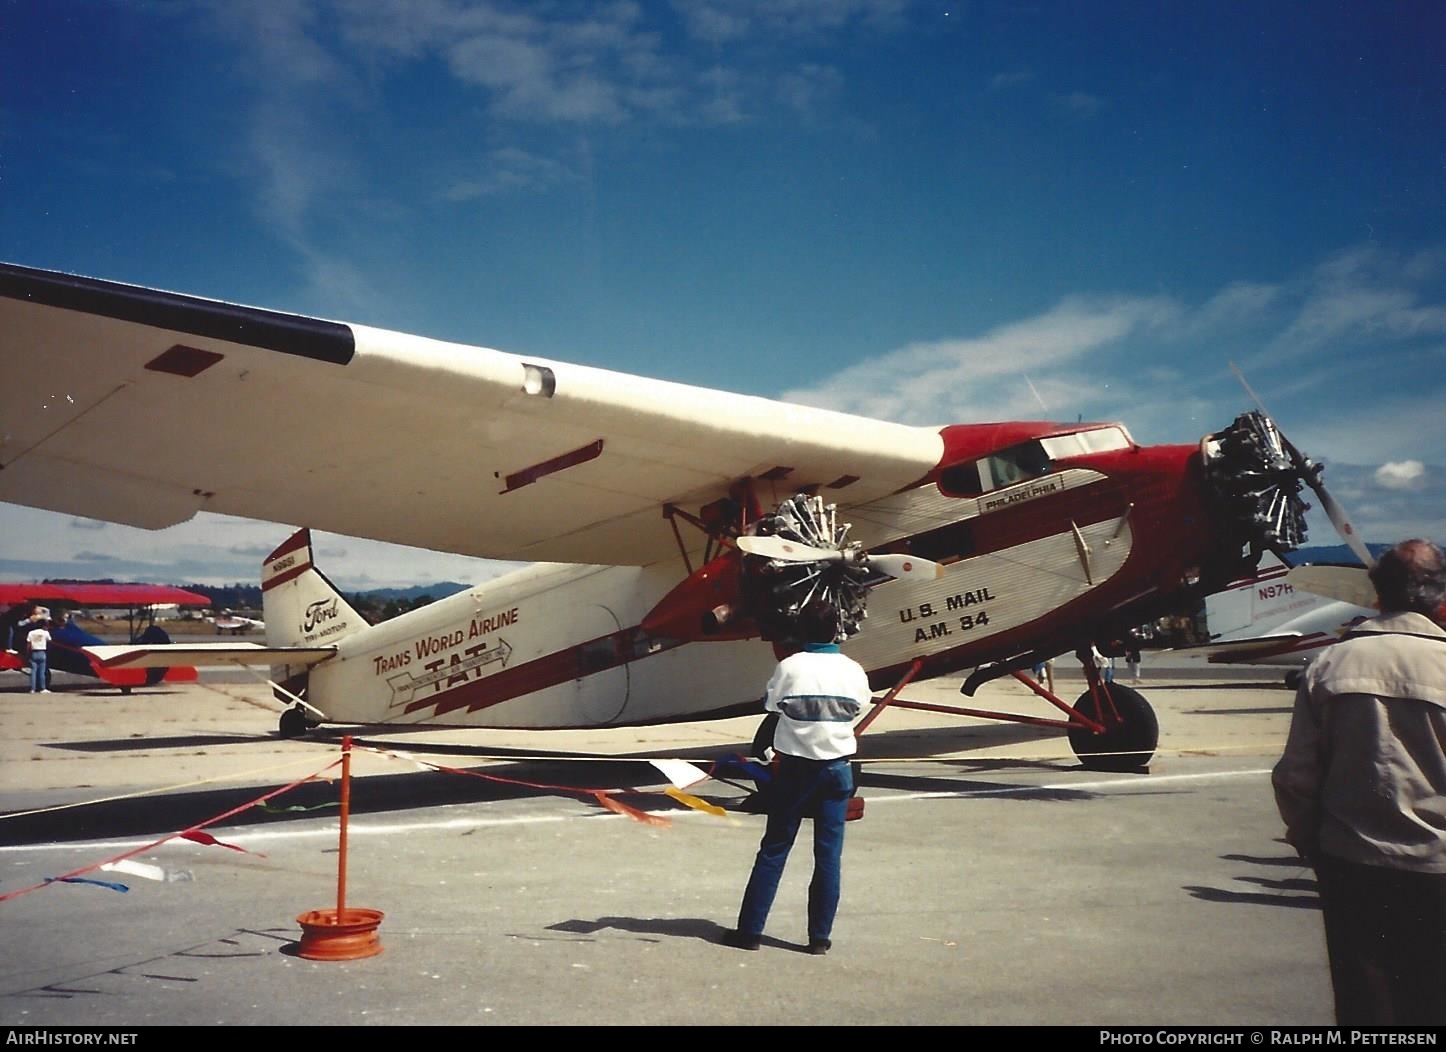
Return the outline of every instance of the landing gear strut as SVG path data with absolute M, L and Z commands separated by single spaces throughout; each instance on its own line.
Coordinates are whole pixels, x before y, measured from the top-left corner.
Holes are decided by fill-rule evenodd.
M 874 707 L 854 729 L 860 736 L 886 707 L 947 713 L 1065 730 L 1079 761 L 1088 769 L 1110 771 L 1143 771 L 1158 745 L 1158 721 L 1149 703 L 1134 689 L 1102 681 L 1089 650 L 1077 652 L 1090 687 L 1072 707 L 1021 670 L 1034 658 L 1031 654 L 1016 662 L 1020 667 L 1002 665 L 977 669 L 961 686 L 961 693 L 972 696 L 979 685 L 1001 675 L 1010 675 L 1061 711 L 1068 718 L 1058 719 L 902 700 L 896 696 L 923 668 L 922 660 L 916 660 L 889 693 L 874 703 Z

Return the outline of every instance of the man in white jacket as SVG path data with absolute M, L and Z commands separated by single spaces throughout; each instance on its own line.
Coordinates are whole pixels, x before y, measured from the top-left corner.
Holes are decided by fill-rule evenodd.
M 1437 622 L 1446 596 L 1446 568 L 1440 548 L 1428 541 L 1411 539 L 1385 553 L 1370 573 L 1383 614 L 1360 624 L 1308 667 L 1298 691 L 1287 745 L 1273 775 L 1277 803 L 1287 828 L 1286 838 L 1316 870 L 1323 909 L 1338 1025 L 1421 1025 L 1446 1023 L 1446 749 L 1446 633 Z
M 814 870 L 808 896 L 808 951 L 819 956 L 831 949 L 831 933 L 840 893 L 841 858 L 848 802 L 854 787 L 850 760 L 857 748 L 853 725 L 872 695 L 866 673 L 859 664 L 841 653 L 835 641 L 838 631 L 837 611 L 826 604 L 811 604 L 798 619 L 805 647 L 780 661 L 766 688 L 765 709 L 780 716 L 772 744 L 778 757 L 774 781 L 770 787 L 767 823 L 740 909 L 737 927 L 724 934 L 727 945 L 756 951 L 789 854 L 804 816 L 814 815 Z

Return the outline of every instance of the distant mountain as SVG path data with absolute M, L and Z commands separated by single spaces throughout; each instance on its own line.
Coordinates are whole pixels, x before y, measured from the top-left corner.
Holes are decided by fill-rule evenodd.
M 400 588 L 383 588 L 354 592 L 342 589 L 349 598 L 373 601 L 379 605 L 393 600 L 409 608 L 419 598 L 426 596 L 433 600 L 443 598 L 467 589 L 469 585 L 450 581 Z M 181 586 L 210 596 L 215 608 L 260 610 L 261 606 L 261 589 L 256 585 L 238 584 L 225 586 L 190 584 Z
M 423 596 L 429 596 L 434 600 L 443 598 L 468 589 L 471 585 L 450 581 L 414 586 L 406 588 L 381 588 L 355 592 L 349 594 L 379 600 L 394 600 L 412 602 Z

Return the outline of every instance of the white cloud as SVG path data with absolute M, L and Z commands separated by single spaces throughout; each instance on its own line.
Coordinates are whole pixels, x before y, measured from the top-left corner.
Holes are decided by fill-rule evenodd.
M 456 181 L 442 193 L 446 200 L 458 202 L 509 192 L 529 191 L 533 192 L 542 191 L 563 183 L 578 180 L 578 175 L 566 165 L 556 160 L 511 147 L 490 151 L 479 166 L 481 170 L 473 177 Z
M 1290 362 L 1330 346 L 1353 345 L 1374 353 L 1414 340 L 1446 336 L 1446 306 L 1439 302 L 1440 290 L 1435 283 L 1441 272 L 1441 255 L 1429 250 L 1403 257 L 1372 244 L 1340 251 L 1316 267 L 1289 291 L 1296 315 L 1269 343 L 1260 361 Z
M 897 28 L 910 4 L 910 0 L 732 0 L 724 5 L 712 0 L 673 0 L 672 5 L 682 17 L 685 28 L 694 37 L 710 45 L 735 44 L 753 37 L 813 40 L 855 23 L 877 32 Z
M 1081 92 L 1076 91 L 1052 95 L 1054 102 L 1068 113 L 1078 118 L 1087 119 L 1095 117 L 1106 105 L 1104 100 L 1096 96 Z
M 993 75 L 988 82 L 988 86 L 991 91 L 1000 91 L 1026 84 L 1034 80 L 1034 73 L 1027 71 L 1013 71 Z
M 1023 378 L 1027 372 L 1045 404 L 1085 413 L 1101 400 L 1110 379 L 1093 379 L 1085 369 L 1045 376 L 1041 370 L 1063 366 L 1143 330 L 1165 325 L 1178 315 L 1178 306 L 1166 298 L 1113 298 L 1069 297 L 1042 315 L 996 328 L 983 336 L 910 344 L 848 368 L 814 387 L 786 392 L 783 399 L 849 412 L 912 423 L 940 423 L 963 419 L 1007 419 L 1021 411 L 1029 418 L 1039 417 L 1039 403 Z
M 0 535 L 8 539 L 0 560 L 0 580 L 27 581 L 48 578 L 90 578 L 101 576 L 120 580 L 211 585 L 258 581 L 261 559 L 287 538 L 294 527 L 206 513 L 160 532 L 113 524 L 106 525 L 104 549 L 73 550 L 74 536 L 59 528 L 73 521 L 72 517 L 0 502 Z M 316 532 L 312 536 L 319 567 L 344 590 L 437 583 L 449 580 L 472 584 L 498 576 L 516 565 Z
M 1376 469 L 1374 477 L 1377 484 L 1390 490 L 1408 490 L 1418 488 L 1424 480 L 1426 472 L 1425 466 L 1417 460 L 1387 462 Z
M 810 63 L 806 63 L 793 70 L 784 71 L 777 79 L 777 96 L 791 109 L 800 114 L 807 115 L 817 111 L 823 103 L 836 97 L 841 90 L 843 78 L 835 68 Z

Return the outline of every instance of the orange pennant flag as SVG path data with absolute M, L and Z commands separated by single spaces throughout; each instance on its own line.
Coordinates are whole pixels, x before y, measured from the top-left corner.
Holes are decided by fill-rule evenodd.
M 595 797 L 602 806 L 621 815 L 629 817 L 646 824 L 667 827 L 671 825 L 671 821 L 665 817 L 649 814 L 618 801 L 606 792 L 596 792 Z

